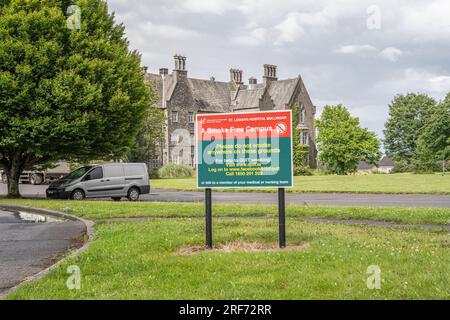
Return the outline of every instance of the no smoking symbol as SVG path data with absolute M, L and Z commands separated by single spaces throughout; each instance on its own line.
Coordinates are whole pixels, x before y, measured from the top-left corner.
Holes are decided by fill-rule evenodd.
M 283 123 L 279 123 L 278 125 L 277 123 L 276 129 L 279 134 L 283 134 L 286 133 L 287 129 L 287 126 Z

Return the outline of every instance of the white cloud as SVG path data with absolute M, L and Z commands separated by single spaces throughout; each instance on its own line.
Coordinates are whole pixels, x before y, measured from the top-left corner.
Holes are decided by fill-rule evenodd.
M 236 0 L 183 0 L 178 2 L 179 4 L 179 8 L 185 11 L 196 13 L 208 13 L 222 15 L 227 11 L 232 10 L 238 9 L 242 1 Z M 178 7 L 177 5 L 173 7 Z
M 329 22 L 328 11 L 322 11 L 309 13 L 291 12 L 287 14 L 283 20 L 277 25 L 274 28 L 279 34 L 275 43 L 276 45 L 280 45 L 288 43 L 292 43 L 296 41 L 305 33 L 308 28 L 314 28 L 326 26 Z
M 450 75 L 440 75 L 428 72 L 424 70 L 420 70 L 409 68 L 402 72 L 402 74 L 398 77 L 378 82 L 375 86 L 375 89 L 385 92 L 389 92 L 392 96 L 399 93 L 416 92 L 427 93 L 441 98 L 447 94 L 450 90 Z
M 365 44 L 367 45 L 345 45 L 340 47 L 333 52 L 344 54 L 357 54 L 367 52 L 375 51 L 377 50 L 374 46 Z
M 155 24 L 151 22 L 146 23 L 139 26 L 139 32 L 143 32 L 143 34 L 150 35 L 153 37 L 167 39 L 190 39 L 195 38 L 201 36 L 198 32 L 184 28 L 179 27 L 174 25 L 161 25 Z
M 403 51 L 397 48 L 393 47 L 389 47 L 384 49 L 380 52 L 380 55 L 382 58 L 392 62 L 396 62 L 403 54 Z
M 258 46 L 263 44 L 266 40 L 267 34 L 267 30 L 264 28 L 257 28 L 245 34 L 241 34 L 235 37 L 232 41 L 237 44 L 247 46 Z

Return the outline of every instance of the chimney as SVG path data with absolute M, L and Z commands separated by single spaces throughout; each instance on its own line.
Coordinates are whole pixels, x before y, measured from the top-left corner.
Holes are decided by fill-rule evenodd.
M 252 76 L 249 80 L 249 85 L 250 89 L 254 89 L 256 87 L 257 83 L 257 79 L 253 77 Z
M 186 61 L 186 57 L 178 54 L 175 54 L 174 58 L 175 66 L 174 73 L 176 80 L 177 81 L 181 79 L 187 78 Z
M 278 79 L 277 76 L 277 67 L 278 66 L 265 64 L 264 67 L 264 75 L 263 80 L 264 78 L 264 84 L 266 85 L 270 84 L 270 82 L 279 80 Z
M 230 81 L 233 82 L 237 85 L 242 85 L 243 83 L 242 78 L 243 80 L 243 71 L 239 69 L 230 69 Z
M 168 75 L 168 69 L 166 68 L 160 68 L 159 72 L 161 76 L 165 76 Z

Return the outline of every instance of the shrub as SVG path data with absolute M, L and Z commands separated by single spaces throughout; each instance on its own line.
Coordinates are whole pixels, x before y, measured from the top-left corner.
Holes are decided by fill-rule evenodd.
M 194 171 L 192 167 L 186 165 L 168 164 L 163 167 L 159 169 L 158 173 L 159 177 L 163 179 L 184 178 L 188 178 L 193 176 L 194 175 Z
M 398 160 L 400 161 L 395 161 L 394 166 L 392 173 L 399 173 L 412 172 L 412 166 L 405 160 Z
M 295 166 L 294 175 L 297 176 L 312 176 L 313 174 L 313 172 L 309 167 L 305 166 L 297 166 L 296 168 Z

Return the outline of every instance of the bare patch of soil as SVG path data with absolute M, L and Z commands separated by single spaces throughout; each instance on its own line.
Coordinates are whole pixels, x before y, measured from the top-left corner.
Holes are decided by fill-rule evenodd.
M 247 242 L 239 240 L 223 244 L 219 244 L 215 245 L 212 251 L 231 252 L 247 252 L 270 251 L 304 251 L 309 249 L 309 244 L 305 243 L 296 245 L 289 245 L 284 249 L 280 249 L 278 244 L 269 243 Z M 176 253 L 183 255 L 188 255 L 202 252 L 209 251 L 205 246 L 191 246 L 189 247 L 183 247 L 178 249 Z

